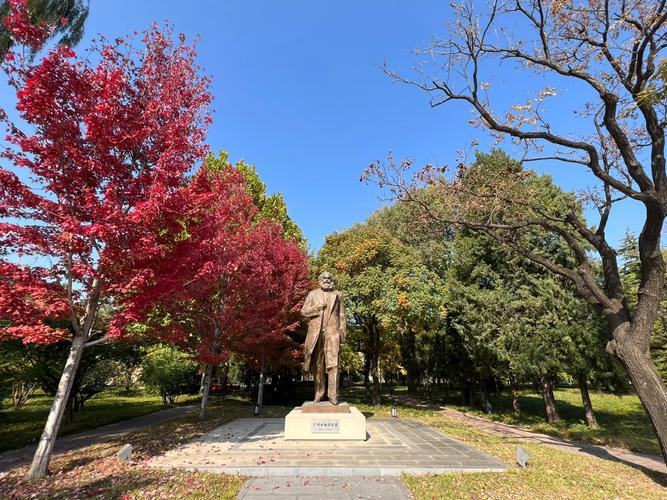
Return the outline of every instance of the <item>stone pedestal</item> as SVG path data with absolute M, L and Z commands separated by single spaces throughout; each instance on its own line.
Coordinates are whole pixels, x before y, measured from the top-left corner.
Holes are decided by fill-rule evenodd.
M 300 407 L 295 408 L 285 417 L 285 440 L 366 440 L 366 417 L 355 407 L 351 407 L 346 403 L 341 403 L 337 405 L 333 405 L 327 402 L 315 403 L 306 402 Z

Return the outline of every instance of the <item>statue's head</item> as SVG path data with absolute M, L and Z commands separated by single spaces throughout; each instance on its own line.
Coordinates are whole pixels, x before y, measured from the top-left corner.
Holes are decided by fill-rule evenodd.
M 331 273 L 327 272 L 322 272 L 319 277 L 319 284 L 321 289 L 325 291 L 330 291 L 334 289 L 335 283 L 334 277 Z

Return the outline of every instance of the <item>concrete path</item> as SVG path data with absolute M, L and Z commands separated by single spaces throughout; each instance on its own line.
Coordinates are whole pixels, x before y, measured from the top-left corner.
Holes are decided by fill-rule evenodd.
M 371 477 L 367 478 L 353 477 L 269 477 L 249 479 L 238 494 L 236 499 L 257 500 L 268 500 L 276 497 L 286 499 L 310 500 L 323 499 L 364 499 L 403 500 L 412 498 L 400 480 L 396 478 L 387 478 Z
M 414 406 L 421 407 L 429 406 L 451 419 L 496 435 L 514 439 L 519 439 L 537 443 L 570 452 L 590 455 L 603 459 L 622 463 L 646 472 L 655 472 L 667 474 L 667 467 L 660 456 L 645 454 L 612 447 L 579 442 L 534 432 L 518 427 L 507 424 L 496 422 L 441 406 L 432 407 L 412 398 L 398 397 L 401 402 Z
M 409 419 L 367 419 L 367 439 L 363 441 L 285 441 L 284 436 L 285 418 L 240 418 L 227 423 L 190 442 L 177 447 L 149 460 L 147 464 L 154 467 L 204 471 L 257 477 L 272 476 L 311 477 L 342 477 L 399 476 L 403 473 L 416 474 L 435 474 L 449 472 L 500 472 L 506 470 L 506 465 L 497 459 L 420 422 Z
M 188 405 L 168 409 L 144 415 L 130 419 L 74 434 L 59 437 L 56 441 L 53 455 L 67 452 L 87 446 L 112 439 L 141 429 L 146 427 L 184 416 L 188 413 L 197 409 L 198 405 Z M 36 443 L 16 450 L 11 450 L 0 454 L 0 473 L 30 463 L 36 448 Z

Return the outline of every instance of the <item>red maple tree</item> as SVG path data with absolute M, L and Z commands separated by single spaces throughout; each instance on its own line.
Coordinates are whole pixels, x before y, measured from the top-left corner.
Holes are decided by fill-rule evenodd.
M 0 154 L 10 165 L 0 171 L 0 319 L 9 321 L 0 325 L 0 335 L 19 337 L 25 341 L 46 342 L 63 336 L 65 332 L 51 328 L 44 320 L 67 317 L 71 324 L 71 350 L 28 477 L 37 478 L 46 474 L 55 439 L 83 349 L 122 332 L 112 328 L 102 340 L 97 338 L 92 326 L 101 304 L 113 304 L 145 279 L 136 263 L 165 251 L 152 223 L 165 212 L 177 209 L 187 172 L 206 156 L 204 137 L 209 120 L 209 81 L 195 64 L 196 49 L 181 36 L 175 39 L 170 29 L 154 26 L 143 34 L 141 51 L 134 49 L 131 39 L 119 39 L 112 43 L 101 41 L 93 46 L 91 57 L 79 58 L 67 47 L 57 47 L 33 65 L 21 59 L 18 52 L 5 59 L 5 69 L 16 90 L 16 106 L 22 120 L 30 126 L 23 130 L 8 122 L 7 146 Z M 32 43 L 18 13 L 15 21 L 5 22 L 15 35 L 17 43 Z
M 257 218 L 257 210 L 247 192 L 243 175 L 230 165 L 220 171 L 202 167 L 184 192 L 177 219 L 159 221 L 158 226 L 181 226 L 181 233 L 167 231 L 162 245 L 170 250 L 157 258 L 147 258 L 144 276 L 148 277 L 142 290 L 127 297 L 123 313 L 116 318 L 118 329 L 138 321 L 151 332 L 189 352 L 205 366 L 205 373 L 200 418 L 205 416 L 213 367 L 226 360 L 231 352 L 274 359 L 297 348 L 285 333 L 297 328 L 299 321 L 298 309 L 308 290 L 307 256 L 297 243 L 286 239 L 281 226 L 269 220 Z
M 9 10 L 9 14 L 3 17 L 2 21 L 5 26 L 10 32 L 15 43 L 28 46 L 35 52 L 40 50 L 50 35 L 51 29 L 47 22 L 41 22 L 37 24 L 33 24 L 30 19 L 30 14 L 28 8 L 28 0 L 8 0 Z M 65 18 L 61 18 L 61 24 L 67 24 L 68 20 Z

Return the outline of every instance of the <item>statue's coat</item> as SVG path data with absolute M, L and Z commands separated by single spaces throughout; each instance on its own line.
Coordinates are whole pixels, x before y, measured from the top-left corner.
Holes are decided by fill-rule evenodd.
M 311 358 L 320 335 L 324 333 L 326 368 L 328 369 L 339 365 L 339 347 L 341 342 L 345 342 L 346 332 L 346 320 L 342 295 L 338 290 L 327 292 L 319 288 L 309 292 L 301 311 L 302 315 L 309 319 L 307 336 L 304 347 L 304 369 L 311 374 L 316 372 L 316 360 Z M 326 304 L 326 310 L 319 310 L 317 307 Z

